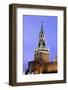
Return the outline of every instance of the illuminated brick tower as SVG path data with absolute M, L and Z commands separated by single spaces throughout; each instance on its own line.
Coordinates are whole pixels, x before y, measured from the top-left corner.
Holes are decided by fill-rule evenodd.
M 29 74 L 27 73 L 31 74 L 34 73 L 32 74 L 37 74 L 44 73 L 42 74 L 47 73 L 57 73 L 57 60 L 54 62 L 50 62 L 49 57 L 49 50 L 46 46 L 46 42 L 43 30 L 43 23 L 41 26 L 41 30 L 39 34 L 39 38 L 38 47 L 39 48 L 35 49 L 34 56 L 34 60 L 28 62 L 28 68 L 25 73 L 25 74 Z
M 38 61 L 39 59 L 39 62 L 46 63 L 50 62 L 49 61 L 49 51 L 46 47 L 46 43 L 44 34 L 43 29 L 43 23 L 41 26 L 41 30 L 39 34 L 39 38 L 38 47 L 35 51 L 35 60 Z

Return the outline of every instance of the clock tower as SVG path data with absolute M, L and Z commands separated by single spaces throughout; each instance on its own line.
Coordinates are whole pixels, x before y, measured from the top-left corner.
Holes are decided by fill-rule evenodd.
M 35 51 L 35 60 L 40 62 L 47 63 L 49 62 L 49 50 L 46 46 L 45 36 L 43 30 L 43 23 L 41 26 L 41 30 L 39 34 L 39 38 L 38 47 Z

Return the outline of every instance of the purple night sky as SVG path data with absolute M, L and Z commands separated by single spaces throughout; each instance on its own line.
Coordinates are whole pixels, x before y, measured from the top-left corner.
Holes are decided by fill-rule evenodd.
M 38 46 L 39 37 L 39 33 L 41 29 L 41 23 L 43 20 L 43 30 L 45 37 L 47 49 L 48 47 L 50 50 L 50 57 L 49 55 L 50 61 L 53 61 L 54 59 L 57 55 L 57 16 L 40 16 L 28 15 L 24 15 L 23 17 L 24 21 L 23 19 L 24 27 L 24 40 L 23 41 L 24 45 L 23 49 L 24 47 L 24 52 L 23 50 L 24 54 L 23 60 L 24 64 L 23 66 L 24 70 L 23 69 L 24 73 L 27 69 L 28 67 L 28 62 L 34 60 L 34 52 L 35 50 Z

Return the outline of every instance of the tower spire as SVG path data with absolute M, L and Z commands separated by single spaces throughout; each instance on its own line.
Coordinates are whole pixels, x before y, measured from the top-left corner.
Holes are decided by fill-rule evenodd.
M 39 34 L 39 40 L 38 47 L 40 48 L 44 48 L 46 44 L 45 43 L 44 35 L 43 30 L 43 21 L 41 25 L 41 30 Z
M 43 20 L 41 23 L 41 31 L 43 34 Z

